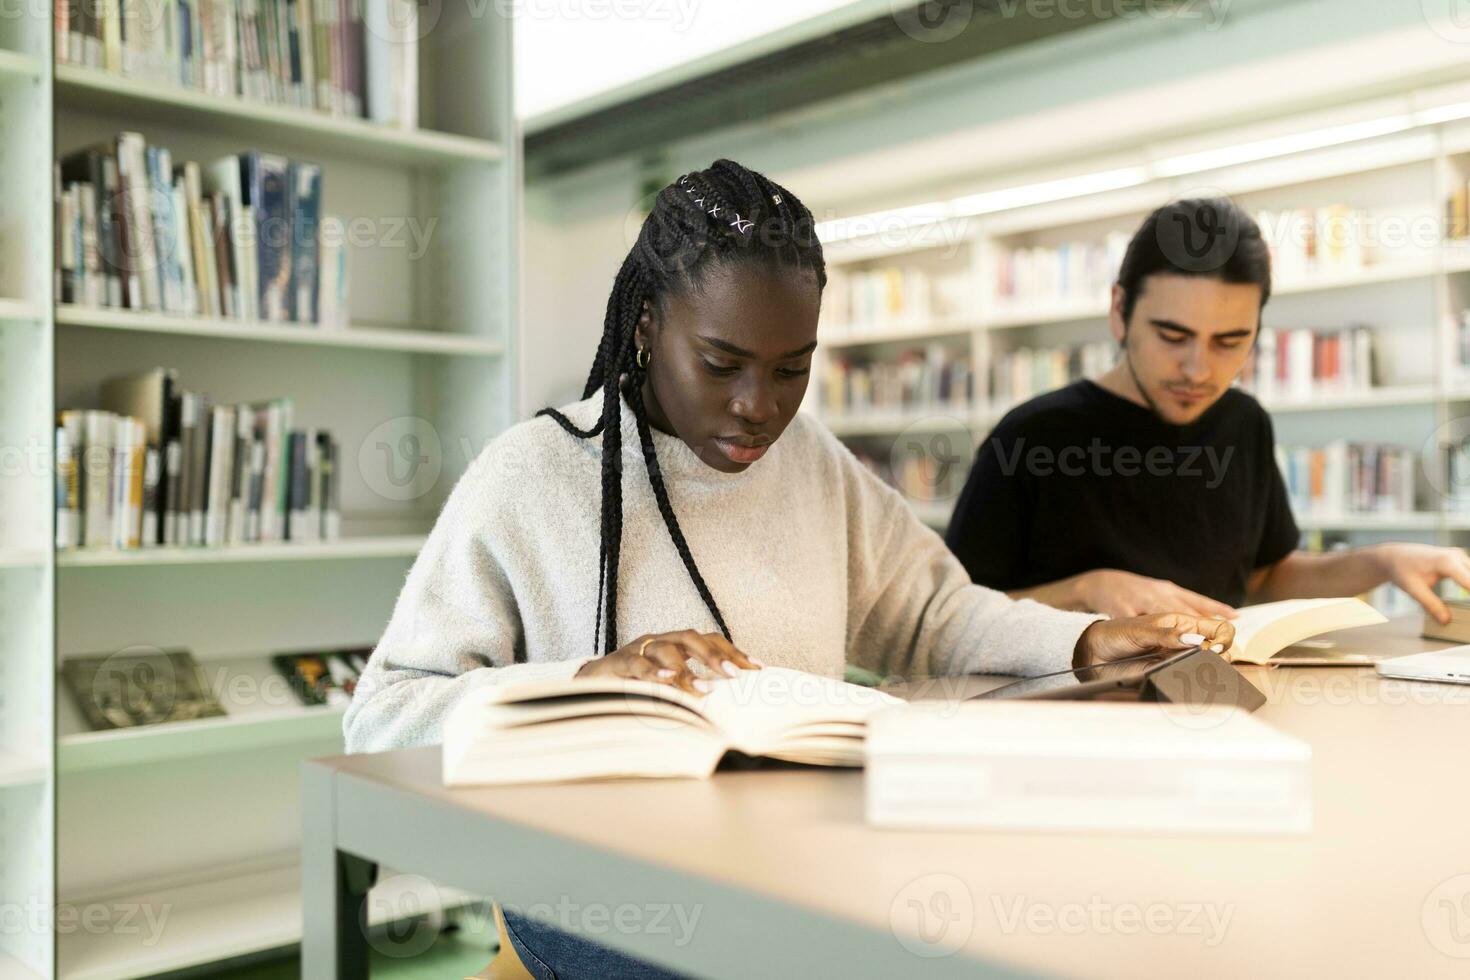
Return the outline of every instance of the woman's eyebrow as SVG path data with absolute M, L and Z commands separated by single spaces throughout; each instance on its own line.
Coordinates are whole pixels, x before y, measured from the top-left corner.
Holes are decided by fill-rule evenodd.
M 702 335 L 698 335 L 698 339 L 709 345 L 734 356 L 755 359 L 758 355 L 737 346 L 715 338 Z M 817 341 L 814 340 L 801 348 L 785 354 L 780 355 L 775 359 L 782 360 L 798 357 L 811 352 L 817 347 Z

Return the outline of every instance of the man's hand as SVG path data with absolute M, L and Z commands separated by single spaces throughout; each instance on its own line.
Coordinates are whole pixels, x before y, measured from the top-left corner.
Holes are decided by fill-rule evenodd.
M 1370 550 L 1384 578 L 1392 582 L 1420 603 L 1429 614 L 1442 624 L 1450 622 L 1450 614 L 1444 602 L 1432 590 L 1443 579 L 1451 579 L 1465 589 L 1470 590 L 1470 558 L 1463 549 L 1404 543 L 1390 543 L 1376 546 Z
M 1074 651 L 1074 667 L 1081 668 L 1152 653 L 1161 656 L 1200 646 L 1218 653 L 1228 651 L 1234 640 L 1236 628 L 1230 623 L 1220 619 L 1199 618 L 1179 613 L 1166 613 L 1144 617 L 1105 620 L 1092 623 L 1080 636 Z
M 1075 584 L 1080 607 L 1119 618 L 1150 615 L 1167 612 L 1187 613 L 1201 617 L 1234 617 L 1238 612 L 1230 606 L 1167 581 L 1118 570 L 1104 569 L 1085 573 L 1077 577 Z

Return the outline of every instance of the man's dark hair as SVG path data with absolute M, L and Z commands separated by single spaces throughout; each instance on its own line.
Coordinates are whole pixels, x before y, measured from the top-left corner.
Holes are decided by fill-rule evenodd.
M 1271 294 L 1271 264 L 1269 248 L 1255 220 L 1227 198 L 1198 198 L 1175 201 L 1156 210 L 1147 217 L 1129 243 L 1116 280 L 1123 291 L 1123 319 L 1128 323 L 1148 277 L 1160 274 L 1213 278 L 1231 284 L 1252 284 L 1260 287 L 1262 308 Z
M 700 288 L 712 270 L 734 263 L 755 263 L 771 269 L 789 269 L 810 272 L 820 293 L 826 282 L 825 263 L 811 213 L 794 194 L 762 175 L 730 160 L 719 159 L 708 169 L 686 174 L 659 192 L 634 244 L 618 272 L 607 304 L 603 333 L 582 397 L 602 391 L 602 418 L 589 430 L 581 430 L 557 409 L 541 409 L 572 435 L 585 439 L 601 436 L 601 524 L 599 604 L 593 639 L 602 636 L 601 653 L 618 650 L 617 617 L 618 570 L 622 532 L 622 445 L 620 393 L 626 397 L 635 421 L 648 478 L 666 528 L 695 587 L 727 640 L 733 638 L 700 572 L 680 527 L 661 474 L 641 390 L 647 373 L 636 361 L 635 331 L 645 304 L 663 313 L 669 297 Z

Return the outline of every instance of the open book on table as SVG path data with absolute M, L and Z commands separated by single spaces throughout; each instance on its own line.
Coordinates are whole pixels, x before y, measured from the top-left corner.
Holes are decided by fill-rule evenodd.
M 1326 598 L 1285 600 L 1243 607 L 1233 622 L 1236 632 L 1234 643 L 1225 655 L 1232 661 L 1259 664 L 1305 664 L 1318 661 L 1295 656 L 1276 656 L 1283 650 L 1306 639 L 1325 633 L 1388 622 L 1385 616 L 1358 598 Z
M 874 712 L 901 700 L 877 690 L 795 670 L 769 667 L 711 681 L 711 693 L 696 696 L 664 684 L 619 678 L 580 678 L 483 687 L 466 696 L 444 721 L 443 779 L 446 786 L 559 781 L 605 777 L 708 777 L 728 751 L 800 763 L 835 766 L 862 765 L 866 719 Z

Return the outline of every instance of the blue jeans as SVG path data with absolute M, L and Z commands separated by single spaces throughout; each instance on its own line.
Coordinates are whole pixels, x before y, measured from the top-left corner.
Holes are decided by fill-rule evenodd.
M 674 973 L 536 920 L 503 909 L 507 934 L 516 952 L 528 972 L 537 980 L 689 980 L 685 975 Z

